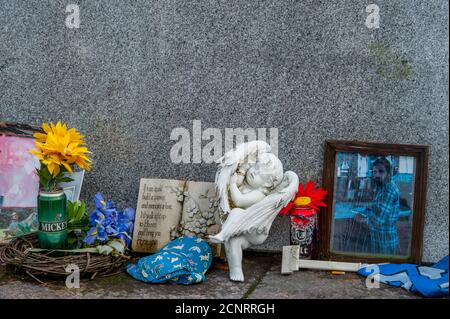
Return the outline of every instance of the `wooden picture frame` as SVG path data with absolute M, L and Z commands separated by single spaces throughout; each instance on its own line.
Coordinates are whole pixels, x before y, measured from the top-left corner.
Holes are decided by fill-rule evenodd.
M 0 134 L 8 136 L 12 136 L 25 137 L 33 138 L 33 134 L 36 133 L 43 133 L 43 131 L 40 127 L 31 125 L 18 123 L 8 122 L 0 122 Z
M 328 140 L 325 142 L 323 176 L 323 187 L 329 191 L 327 198 L 327 206 L 320 211 L 320 225 L 319 258 L 325 260 L 376 263 L 386 262 L 399 263 L 421 263 L 427 182 L 429 149 L 428 145 L 415 145 L 389 144 L 349 141 Z M 341 177 L 347 173 L 348 185 L 348 194 L 352 188 L 352 176 L 350 172 L 356 166 L 358 177 L 361 172 L 369 172 L 370 185 L 384 185 L 375 183 L 380 181 L 373 170 L 376 165 L 381 165 L 376 161 L 371 161 L 374 155 L 380 158 L 402 159 L 413 163 L 413 168 L 408 168 L 410 174 L 399 174 L 400 169 L 393 166 L 389 180 L 394 178 L 394 168 L 397 168 L 397 175 L 412 175 L 413 182 L 409 181 L 411 190 L 410 196 L 412 201 L 408 218 L 410 225 L 410 239 L 407 246 L 406 254 L 374 253 L 373 247 L 379 244 L 375 239 L 374 226 L 369 226 L 369 221 L 374 220 L 375 212 L 382 210 L 375 207 L 379 201 L 376 196 L 380 197 L 373 189 L 371 192 L 373 200 L 366 201 L 365 215 L 357 216 L 365 218 L 360 219 L 356 218 L 357 212 L 346 217 L 346 225 L 357 225 L 368 230 L 368 235 L 364 236 L 363 245 L 358 246 L 347 231 L 354 228 L 338 224 L 340 211 L 336 207 L 346 207 L 339 199 L 341 192 L 338 186 Z M 354 165 L 346 171 L 348 164 L 337 167 L 338 160 L 344 163 L 346 158 L 350 158 L 352 164 L 356 155 L 358 165 Z M 360 251 L 351 251 L 341 248 L 352 246 L 365 248 Z M 398 208 L 402 200 L 402 193 L 400 191 Z M 338 227 L 346 230 L 339 234 Z M 401 217 L 401 207 L 396 211 Z M 395 226 L 400 225 L 400 217 L 399 218 Z M 364 165 L 362 159 L 371 165 Z M 340 238 L 351 238 L 346 241 Z M 397 235 L 398 243 L 401 236 Z M 400 234 L 399 227 L 396 234 Z M 364 166 L 364 171 L 359 167 Z M 358 181 L 361 185 L 362 178 Z M 349 207 L 354 207 L 351 202 Z M 370 243 L 366 244 L 368 238 Z M 400 251 L 399 247 L 396 251 Z

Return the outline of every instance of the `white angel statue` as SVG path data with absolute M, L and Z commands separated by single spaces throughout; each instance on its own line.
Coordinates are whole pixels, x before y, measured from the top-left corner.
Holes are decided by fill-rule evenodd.
M 254 141 L 243 143 L 227 153 L 217 161 L 220 163 L 215 180 L 219 202 L 219 206 L 223 213 L 228 215 L 219 233 L 209 238 L 212 243 L 224 243 L 230 270 L 230 280 L 235 281 L 245 281 L 242 269 L 242 251 L 250 246 L 262 244 L 267 238 L 271 226 L 279 211 L 291 201 L 297 192 L 299 180 L 297 175 L 291 171 L 283 172 L 283 166 L 279 159 L 270 151 L 270 147 L 265 141 Z

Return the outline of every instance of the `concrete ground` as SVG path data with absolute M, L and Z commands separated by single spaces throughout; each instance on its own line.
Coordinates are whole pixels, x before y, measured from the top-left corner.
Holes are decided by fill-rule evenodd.
M 151 298 L 202 299 L 206 298 L 225 299 L 257 298 L 262 299 L 278 299 L 353 298 L 373 298 L 380 299 L 403 298 L 422 298 L 418 295 L 409 293 L 400 288 L 389 287 L 383 284 L 377 289 L 367 289 L 365 285 L 365 279 L 353 273 L 347 273 L 343 275 L 333 275 L 329 272 L 304 270 L 296 272 L 291 275 L 281 275 L 281 255 L 247 254 L 244 259 L 244 271 L 246 278 L 245 283 L 235 283 L 228 280 L 228 272 L 219 264 L 215 264 L 207 274 L 206 281 L 200 284 L 189 286 L 166 284 L 150 284 L 137 281 L 124 272 L 116 276 L 103 278 L 97 278 L 93 280 L 81 279 L 80 288 L 68 289 L 65 285 L 65 280 L 48 280 L 41 278 L 46 284 L 41 284 L 26 275 L 14 275 L 4 267 L 0 267 L 0 298 L 139 298 Z

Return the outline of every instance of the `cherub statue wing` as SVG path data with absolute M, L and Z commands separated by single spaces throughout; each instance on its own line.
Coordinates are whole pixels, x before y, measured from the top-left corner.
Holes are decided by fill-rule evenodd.
M 219 168 L 216 174 L 215 180 L 216 188 L 216 192 L 219 197 L 219 206 L 223 213 L 227 214 L 231 211 L 228 193 L 228 187 L 230 178 L 237 170 L 239 163 L 242 163 L 246 161 L 255 162 L 257 154 L 260 153 L 270 152 L 270 145 L 263 141 L 252 141 L 247 143 L 243 143 L 239 145 L 234 149 L 229 151 L 222 157 L 216 161 L 219 165 Z
M 268 234 L 271 226 L 279 211 L 289 203 L 294 197 L 298 190 L 299 180 L 297 174 L 291 171 L 286 171 L 284 174 L 283 180 L 277 188 L 276 188 L 268 195 L 264 199 L 244 210 L 240 209 L 234 209 L 223 225 L 221 231 L 223 240 L 226 241 L 230 238 L 250 233 L 263 234 Z

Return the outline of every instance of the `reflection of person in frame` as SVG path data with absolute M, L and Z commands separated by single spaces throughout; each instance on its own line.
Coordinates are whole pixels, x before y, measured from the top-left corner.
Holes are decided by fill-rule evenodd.
M 399 245 L 397 224 L 400 207 L 400 193 L 398 188 L 395 183 L 391 180 L 392 170 L 390 162 L 385 157 L 380 157 L 374 161 L 372 171 L 372 177 L 375 184 L 375 198 L 366 209 L 364 218 L 361 214 L 356 215 L 356 220 L 367 223 L 369 231 L 371 247 L 371 252 L 377 254 L 393 255 L 398 254 L 398 243 Z

